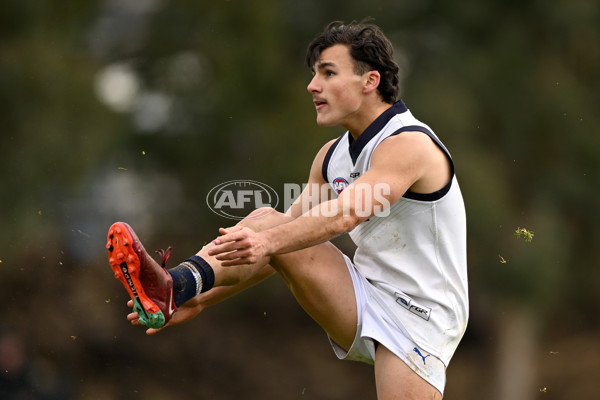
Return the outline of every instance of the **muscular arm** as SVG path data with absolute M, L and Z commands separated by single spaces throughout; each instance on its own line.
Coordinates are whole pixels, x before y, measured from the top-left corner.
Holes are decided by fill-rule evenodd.
M 422 176 L 422 163 L 419 159 L 418 143 L 407 136 L 403 138 L 399 136 L 389 139 L 377 148 L 372 157 L 371 168 L 358 179 L 344 189 L 338 197 L 322 202 L 289 223 L 268 230 L 262 233 L 270 245 L 267 249 L 268 254 L 279 254 L 304 248 L 330 239 L 343 233 L 349 232 L 362 222 L 396 202 Z M 324 183 L 319 169 L 319 179 Z
M 449 166 L 445 155 L 427 136 L 418 132 L 405 132 L 400 135 L 388 138 L 375 150 L 371 160 L 371 168 L 362 176 L 346 188 L 337 198 L 323 201 L 312 208 L 301 213 L 297 205 L 292 211 L 298 217 L 287 223 L 257 233 L 242 229 L 231 232 L 217 239 L 211 253 L 228 265 L 248 264 L 261 257 L 285 253 L 312 246 L 354 229 L 360 223 L 393 204 L 402 197 L 408 189 L 420 192 L 428 192 L 438 190 L 449 180 Z M 322 158 L 316 157 L 311 170 L 311 181 L 325 184 L 321 174 Z

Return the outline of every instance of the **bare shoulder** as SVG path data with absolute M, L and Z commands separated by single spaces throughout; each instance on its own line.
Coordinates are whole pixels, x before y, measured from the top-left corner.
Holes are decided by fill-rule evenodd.
M 411 191 L 426 193 L 438 190 L 446 184 L 451 174 L 449 159 L 442 149 L 427 135 L 421 132 L 408 131 L 385 139 L 375 150 L 372 159 L 372 166 L 379 167 L 405 175 L 409 178 Z
M 443 157 L 443 153 L 430 137 L 421 132 L 416 132 L 408 131 L 400 134 L 388 137 L 378 145 L 373 154 L 372 162 L 387 161 L 397 163 L 409 163 L 414 165 L 415 162 L 424 162 L 432 158 Z
M 316 155 L 312 164 L 310 176 L 313 180 L 321 177 L 320 181 L 323 180 L 321 172 L 322 166 L 327 153 L 331 147 L 336 141 L 338 139 L 332 139 L 323 145 L 320 149 Z
M 427 152 L 434 151 L 439 148 L 428 135 L 422 132 L 414 131 L 407 131 L 387 138 L 378 146 L 376 150 L 398 152 L 398 151 L 405 152 Z
M 317 154 L 317 157 L 321 157 L 323 159 L 331 147 L 338 139 L 337 138 L 329 141 L 323 145 Z

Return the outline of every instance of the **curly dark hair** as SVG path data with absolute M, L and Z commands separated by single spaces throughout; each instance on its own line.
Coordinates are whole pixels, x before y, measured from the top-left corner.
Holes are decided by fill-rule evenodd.
M 353 22 L 347 25 L 340 21 L 334 21 L 327 25 L 324 31 L 309 44 L 306 56 L 306 62 L 309 68 L 313 68 L 315 63 L 319 60 L 322 51 L 337 44 L 347 45 L 351 56 L 355 62 L 354 73 L 359 74 L 374 70 L 380 72 L 380 83 L 378 87 L 379 94 L 384 102 L 392 104 L 398 100 L 398 85 L 399 81 L 398 74 L 399 68 L 393 57 L 393 46 L 378 26 L 371 24 L 366 24 Z

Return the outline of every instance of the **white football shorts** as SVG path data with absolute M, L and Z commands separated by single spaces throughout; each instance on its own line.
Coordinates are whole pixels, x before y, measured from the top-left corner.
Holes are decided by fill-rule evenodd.
M 330 338 L 330 342 L 337 357 L 342 360 L 357 361 L 374 364 L 375 357 L 376 343 L 383 345 L 401 359 L 416 373 L 436 388 L 443 394 L 446 381 L 446 367 L 441 360 L 425 351 L 413 342 L 403 328 L 399 327 L 393 323 L 370 292 L 373 288 L 366 278 L 362 276 L 348 257 L 344 255 L 353 282 L 357 304 L 357 333 L 349 351 L 345 351 Z

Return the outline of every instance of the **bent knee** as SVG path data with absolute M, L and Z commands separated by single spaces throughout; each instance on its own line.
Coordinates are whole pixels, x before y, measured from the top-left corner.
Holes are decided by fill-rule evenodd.
M 291 217 L 287 216 L 271 207 L 262 207 L 253 211 L 238 224 L 257 231 L 261 231 L 281 224 L 291 220 Z
M 278 214 L 280 214 L 277 210 L 271 207 L 261 207 L 254 210 L 244 218 L 246 219 L 257 218 L 261 218 L 273 213 Z

